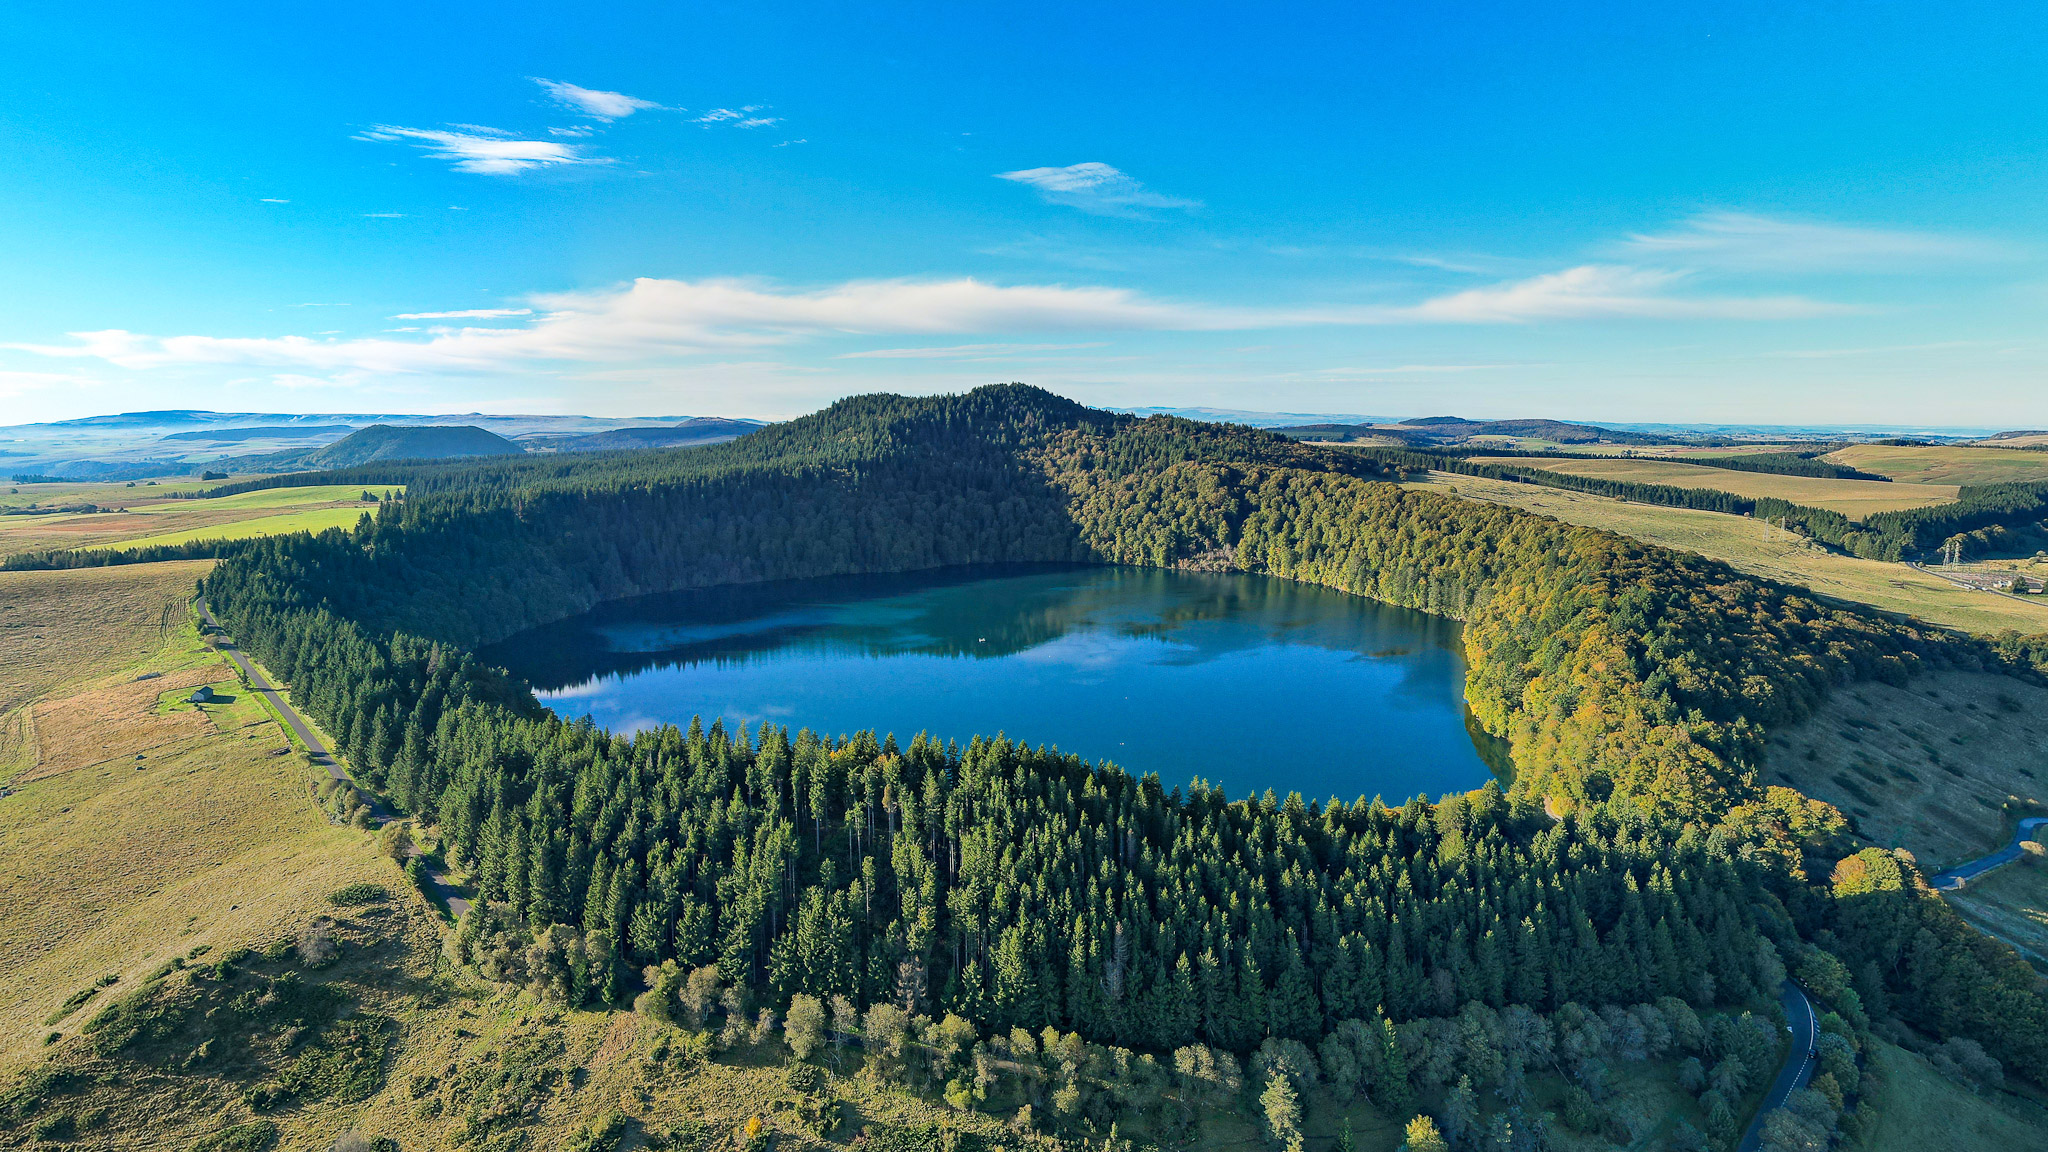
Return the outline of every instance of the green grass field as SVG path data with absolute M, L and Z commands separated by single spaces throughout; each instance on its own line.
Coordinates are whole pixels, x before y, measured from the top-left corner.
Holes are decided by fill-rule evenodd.
M 1929 671 L 1900 686 L 1865 681 L 1832 693 L 1810 718 L 1772 733 L 1762 766 L 1766 783 L 1785 784 L 1835 805 L 1854 819 L 1857 832 L 1879 846 L 1907 848 L 1929 874 L 1980 856 L 2008 844 L 2014 828 L 2003 807 L 2009 796 L 2021 804 L 2048 800 L 2048 689 L 2011 677 L 1956 670 Z
M 258 509 L 298 508 L 335 503 L 358 504 L 363 491 L 370 491 L 381 499 L 387 492 L 401 494 L 405 491 L 403 484 L 369 488 L 359 485 L 318 485 L 268 489 L 197 501 L 172 501 L 133 510 L 142 513 L 161 513 L 175 511 L 181 505 L 212 511 L 236 511 Z
M 1878 1040 L 1869 1053 L 1868 1067 L 1876 1102 L 1869 1137 L 1856 1152 L 2017 1152 L 2041 1148 L 2048 1125 L 2048 1112 L 2034 1101 L 2001 1091 L 1980 1095 L 1937 1074 L 1924 1058 Z
M 1917 447 L 1865 444 L 1849 446 L 1827 456 L 1827 460 L 1889 477 L 1895 481 L 1920 485 L 1982 485 L 2013 482 L 2048 481 L 2048 452 L 1962 446 Z
M 1711 512 L 1632 503 L 1596 495 L 1433 472 L 1427 481 L 1411 485 L 1454 491 L 1463 497 L 1513 505 L 1572 523 L 1608 530 L 1658 545 L 1700 553 L 1759 576 L 1805 586 L 1822 595 L 1892 611 L 1956 629 L 1989 634 L 2010 628 L 2030 633 L 2048 632 L 2048 596 L 2039 603 L 1966 590 L 1908 567 L 1834 553 L 1783 531 L 1766 532 L 1766 526 L 1753 519 Z
M 1856 520 L 1875 512 L 1919 507 L 1953 501 L 1958 493 L 1955 487 L 1926 484 L 1904 485 L 1875 481 L 1845 480 L 1735 471 L 1647 459 L 1563 457 L 1513 461 L 1520 464 L 1574 475 L 1619 481 L 1725 491 L 1754 499 L 1773 497 L 1809 506 L 1832 509 Z
M 2016 945 L 2039 964 L 2048 964 L 2048 864 L 2022 861 L 1988 874 L 1947 899 L 1974 924 Z
M 337 527 L 352 527 L 367 510 L 364 506 L 327 508 L 251 518 L 202 527 L 120 540 L 92 546 L 98 548 L 136 549 L 156 546 L 181 544 L 201 540 L 234 540 L 304 531 L 318 532 Z
M 377 506 L 359 499 L 365 489 L 360 486 L 325 485 L 271 489 L 215 499 L 171 499 L 156 495 L 161 489 L 118 489 L 99 495 L 103 512 L 42 515 L 0 515 L 0 555 L 23 552 L 173 544 L 202 539 L 229 539 L 353 525 L 358 514 Z M 403 491 L 403 486 L 378 487 L 376 495 Z M 68 486 L 79 488 L 81 501 L 88 486 Z
M 1621 445 L 1609 444 L 1560 446 L 1560 455 L 1665 459 L 1753 455 L 1814 450 L 1821 445 L 1802 442 L 1767 442 L 1761 443 L 1715 446 L 1685 444 L 1663 445 Z
M 201 481 L 195 478 L 161 479 L 153 485 L 145 481 L 136 481 L 132 486 L 125 482 L 68 482 L 37 484 L 0 483 L 0 508 L 24 508 L 33 505 L 54 505 L 88 503 L 110 506 L 168 498 L 172 493 L 192 492 L 218 486 L 222 481 Z M 256 477 L 236 477 L 237 481 Z

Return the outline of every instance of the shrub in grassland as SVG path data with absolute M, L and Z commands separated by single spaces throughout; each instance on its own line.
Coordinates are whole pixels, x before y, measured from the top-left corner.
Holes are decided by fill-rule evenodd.
M 383 885 L 365 882 L 358 882 L 343 887 L 330 894 L 329 899 L 331 904 L 344 907 L 364 905 L 383 902 L 389 898 L 389 890 Z

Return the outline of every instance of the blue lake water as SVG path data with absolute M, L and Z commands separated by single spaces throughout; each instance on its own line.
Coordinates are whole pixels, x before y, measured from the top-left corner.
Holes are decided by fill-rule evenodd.
M 1502 749 L 1468 722 L 1458 624 L 1329 590 L 1265 577 L 1110 567 L 975 568 L 740 586 L 620 601 L 513 638 L 483 653 L 531 682 L 549 708 L 623 732 L 703 717 L 844 735 L 868 728 L 907 741 L 920 730 L 946 740 L 997 734 L 1158 775 L 1169 788 L 1202 778 L 1238 796 L 1296 789 L 1311 799 L 1382 795 L 1389 801 L 1479 786 L 1504 759 Z

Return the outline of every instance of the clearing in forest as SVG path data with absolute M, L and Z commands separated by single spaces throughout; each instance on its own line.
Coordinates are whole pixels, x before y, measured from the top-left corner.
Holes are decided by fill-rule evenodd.
M 2012 677 L 1961 671 L 1938 671 L 1915 676 L 1900 687 L 1865 681 L 1835 691 L 1812 717 L 1772 734 L 1763 768 L 1768 783 L 1788 785 L 1833 804 L 1854 819 L 1857 832 L 1879 846 L 1908 848 L 1928 875 L 1996 850 L 2010 842 L 2018 813 L 2031 811 L 2048 798 L 2048 690 Z
M 1956 629 L 1986 634 L 2012 629 L 2027 633 L 2048 632 L 2048 597 L 2025 600 L 1961 588 L 1934 575 L 1899 564 L 1846 556 L 1748 517 L 1706 511 L 1633 503 L 1593 494 L 1432 471 L 1427 480 L 1407 485 L 1451 492 L 1466 498 L 1508 504 L 1575 524 L 1607 530 L 1653 544 L 1708 556 L 1751 574 L 1807 587 L 1819 594 L 1909 616 Z
M 1856 520 L 1877 512 L 1921 507 L 1953 501 L 1958 494 L 1956 486 L 1927 484 L 1904 485 L 1879 481 L 1852 480 L 1747 472 L 1639 458 L 1612 458 L 1560 457 L 1513 460 L 1509 463 L 1575 475 L 1615 481 L 1723 491 L 1752 499 L 1775 498 L 1813 507 L 1827 508 Z
M 1916 485 L 1984 485 L 2017 482 L 2048 481 L 2048 452 L 2001 448 L 1958 446 L 1908 446 L 1861 444 L 1847 447 L 1824 457 L 1829 461 Z

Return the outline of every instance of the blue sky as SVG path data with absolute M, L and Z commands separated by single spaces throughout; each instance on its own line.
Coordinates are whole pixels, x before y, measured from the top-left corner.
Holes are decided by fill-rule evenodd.
M 958 5 L 378 5 L 13 5 L 0 14 L 0 394 L 0 423 L 158 406 L 295 411 L 512 411 L 779 416 L 863 390 L 944 391 L 1015 378 L 1095 403 L 1380 414 L 2047 427 L 2048 13 L 2036 5 L 1754 5 Z

